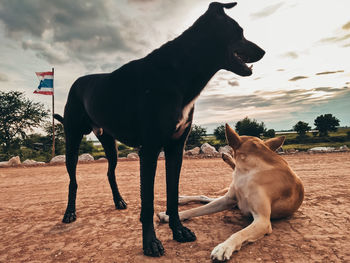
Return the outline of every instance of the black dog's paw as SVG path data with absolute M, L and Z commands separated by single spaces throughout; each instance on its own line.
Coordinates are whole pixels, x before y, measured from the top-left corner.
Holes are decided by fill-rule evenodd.
M 121 200 L 115 201 L 115 207 L 118 211 L 119 210 L 127 209 L 127 204 L 123 199 L 119 199 Z
M 173 239 L 177 241 L 182 243 L 187 242 L 192 242 L 196 240 L 196 235 L 189 229 L 183 226 L 180 226 L 172 230 L 173 232 Z
M 71 223 L 75 221 L 76 219 L 76 213 L 74 212 L 66 212 L 64 215 L 64 216 L 62 220 L 63 223 Z
M 162 245 L 161 241 L 154 237 L 152 240 L 145 245 L 144 244 L 143 251 L 144 255 L 154 257 L 159 257 L 163 255 L 164 255 L 164 249 Z

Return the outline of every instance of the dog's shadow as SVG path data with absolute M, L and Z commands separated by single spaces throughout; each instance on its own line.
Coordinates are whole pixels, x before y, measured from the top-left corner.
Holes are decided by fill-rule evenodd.
M 59 234 L 69 232 L 75 229 L 79 229 L 81 227 L 81 223 L 80 222 L 76 222 L 68 224 L 65 224 L 61 222 L 58 222 L 50 228 L 47 233 L 50 234 Z

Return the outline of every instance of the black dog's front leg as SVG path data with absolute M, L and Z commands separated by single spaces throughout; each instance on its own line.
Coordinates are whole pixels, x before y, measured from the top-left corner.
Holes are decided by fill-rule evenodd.
M 145 255 L 149 256 L 158 257 L 164 254 L 164 249 L 161 242 L 157 239 L 155 234 L 153 222 L 154 208 L 153 204 L 154 198 L 154 179 L 157 165 L 157 161 L 159 153 L 159 149 L 155 149 L 152 147 L 145 147 L 143 146 L 140 150 L 139 154 L 140 156 L 140 165 L 141 187 L 141 214 L 140 219 L 142 223 L 143 245 L 143 251 Z
M 179 218 L 178 209 L 178 196 L 179 178 L 181 169 L 183 154 L 183 142 L 175 142 L 169 145 L 164 148 L 166 161 L 166 175 L 167 197 L 167 210 L 166 212 L 169 216 L 169 225 L 172 230 L 173 234 L 173 239 L 179 242 L 191 242 L 196 240 L 195 234 L 189 229 L 183 226 Z

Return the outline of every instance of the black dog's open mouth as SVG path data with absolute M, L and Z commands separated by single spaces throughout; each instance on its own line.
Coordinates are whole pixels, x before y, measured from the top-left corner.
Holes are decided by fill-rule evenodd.
M 266 51 L 263 50 L 255 44 L 245 39 L 243 39 L 229 47 L 228 52 L 229 52 L 228 56 L 229 60 L 229 70 L 241 76 L 248 76 L 252 75 L 252 71 L 253 65 L 247 65 L 247 63 L 253 63 L 259 61 L 264 55 Z
M 250 59 L 243 54 L 236 52 L 234 52 L 233 55 L 233 59 L 235 63 L 239 67 L 235 68 L 240 72 L 236 72 L 240 75 L 244 76 L 248 76 L 252 74 L 252 71 L 253 65 L 247 66 L 249 65 L 245 64 L 251 62 Z

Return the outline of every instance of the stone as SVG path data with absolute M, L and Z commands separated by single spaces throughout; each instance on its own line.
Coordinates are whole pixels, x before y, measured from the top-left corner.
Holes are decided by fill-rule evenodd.
M 8 165 L 11 166 L 16 166 L 21 164 L 20 157 L 18 156 L 17 156 L 10 158 L 10 160 L 8 161 Z
M 137 153 L 133 152 L 131 154 L 130 152 L 127 156 L 127 159 L 135 159 L 133 160 L 139 159 L 139 157 Z
M 218 152 L 222 154 L 223 153 L 229 154 L 229 155 L 233 156 L 233 149 L 228 145 L 220 147 Z
M 34 165 L 38 163 L 34 160 L 28 159 L 25 160 L 25 162 L 24 160 L 22 164 L 27 165 Z
M 78 157 L 78 161 L 82 161 L 86 162 L 90 161 L 94 161 L 94 157 L 88 153 L 85 153 L 83 154 Z
M 215 147 L 212 146 L 208 143 L 204 143 L 201 147 L 201 152 L 207 155 L 216 155 L 218 153 L 215 148 Z
M 50 162 L 51 163 L 65 163 L 65 155 L 58 155 L 54 157 L 53 157 Z
M 307 151 L 314 152 L 331 152 L 335 150 L 335 148 L 333 147 L 315 147 L 310 149 Z
M 192 149 L 185 152 L 186 155 L 198 155 L 200 152 L 200 148 L 198 147 L 196 147 Z
M 0 162 L 0 167 L 8 167 L 9 166 L 8 161 L 4 161 Z
M 279 154 L 284 154 L 284 151 L 282 147 L 280 147 L 275 151 Z
M 289 154 L 294 154 L 300 151 L 297 150 L 292 148 L 290 149 L 285 150 L 286 153 Z
M 344 146 L 340 146 L 339 149 L 341 151 L 349 151 L 349 149 L 347 145 L 342 145 Z

